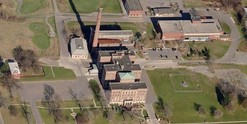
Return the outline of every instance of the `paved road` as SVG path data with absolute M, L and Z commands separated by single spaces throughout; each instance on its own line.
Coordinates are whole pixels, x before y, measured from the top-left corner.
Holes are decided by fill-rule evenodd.
M 0 113 L 0 124 L 4 124 L 4 123 L 1 112 Z
M 30 104 L 30 106 L 32 113 L 33 116 L 36 124 L 44 124 L 43 120 L 42 119 L 40 114 L 36 105 L 36 102 L 33 100 L 27 102 L 31 103 Z
M 145 106 L 147 110 L 149 117 L 150 121 L 148 122 L 151 124 L 159 124 L 159 123 L 155 115 L 155 110 L 154 112 L 153 105 L 151 105 L 157 101 L 157 98 L 152 86 L 148 76 L 145 70 L 143 70 L 142 73 L 141 80 L 145 82 L 147 86 L 148 90 L 147 95 Z
M 91 91 L 88 87 L 88 84 L 87 79 L 85 76 L 81 76 L 76 80 L 68 80 L 56 81 L 32 82 L 26 82 L 20 83 L 21 88 L 18 91 L 20 95 L 21 100 L 26 101 L 34 100 L 37 101 L 41 101 L 43 97 L 44 87 L 46 85 L 48 85 L 54 88 L 55 92 L 60 96 L 62 100 L 69 100 L 71 99 L 71 95 L 68 93 L 69 89 L 71 89 L 76 93 L 77 93 L 79 98 L 82 99 L 92 99 L 93 97 Z
M 239 42 L 240 42 L 241 36 L 239 31 L 237 27 L 233 22 L 230 15 L 222 11 L 215 11 L 211 9 L 210 8 L 209 14 L 223 22 L 225 22 L 231 29 L 231 35 L 230 33 L 232 41 L 232 42 L 230 47 L 224 56 L 220 59 L 215 62 L 220 63 L 230 63 L 234 60 L 232 60 L 234 57 L 237 51 Z
M 91 91 L 88 87 L 88 85 L 87 78 L 82 76 L 83 77 L 79 77 L 77 80 L 63 81 L 56 81 L 36 82 L 26 82 L 20 83 L 21 88 L 19 89 L 18 90 L 21 100 L 24 101 L 29 102 L 36 124 L 43 124 L 43 123 L 42 119 L 38 110 L 35 102 L 37 101 L 41 101 L 43 97 L 44 87 L 46 85 L 48 85 L 54 88 L 55 92 L 56 93 L 60 96 L 62 100 L 71 100 L 71 96 L 68 91 L 71 89 L 76 93 L 78 94 L 78 98 L 81 99 L 92 99 L 93 97 Z

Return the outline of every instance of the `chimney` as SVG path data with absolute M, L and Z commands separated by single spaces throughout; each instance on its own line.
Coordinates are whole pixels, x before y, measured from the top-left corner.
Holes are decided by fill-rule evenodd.
M 93 41 L 93 47 L 97 47 L 98 45 L 98 40 L 100 27 L 102 12 L 103 8 L 99 8 L 99 11 L 97 17 L 96 27 Z

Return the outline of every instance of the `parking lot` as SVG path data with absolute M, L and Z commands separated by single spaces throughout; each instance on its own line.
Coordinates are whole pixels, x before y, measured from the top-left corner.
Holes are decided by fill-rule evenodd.
M 182 59 L 182 55 L 181 52 L 175 49 L 167 48 L 163 49 L 151 49 L 145 52 L 144 53 L 145 58 L 151 60 L 180 60 Z

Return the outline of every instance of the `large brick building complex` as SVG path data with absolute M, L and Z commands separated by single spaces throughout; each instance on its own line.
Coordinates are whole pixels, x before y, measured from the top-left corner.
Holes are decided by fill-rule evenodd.
M 213 19 L 212 17 L 203 16 L 199 14 L 198 13 L 196 10 L 192 9 L 190 11 L 190 20 L 164 20 L 158 21 L 158 26 L 160 27 L 160 31 L 162 35 L 161 38 L 163 40 L 173 40 L 192 41 L 207 41 L 209 40 L 220 39 L 224 32 L 221 28 L 219 21 L 217 19 Z
M 110 104 L 129 105 L 143 103 L 141 104 L 145 103 L 147 90 L 146 84 L 144 82 L 140 82 L 141 75 L 142 71 L 141 68 L 139 64 L 134 64 L 135 58 L 135 54 L 133 51 L 129 51 L 125 50 L 127 51 L 99 51 L 98 56 L 98 66 L 100 70 L 101 76 L 100 78 L 103 88 L 107 90 L 107 95 Z
M 174 40 L 193 41 L 205 41 L 215 39 L 220 39 L 220 36 L 224 33 L 221 28 L 219 23 L 218 20 L 212 19 L 211 18 L 211 22 L 193 22 L 189 20 L 185 20 L 167 21 L 158 21 L 158 23 L 160 27 L 162 35 L 162 40 Z

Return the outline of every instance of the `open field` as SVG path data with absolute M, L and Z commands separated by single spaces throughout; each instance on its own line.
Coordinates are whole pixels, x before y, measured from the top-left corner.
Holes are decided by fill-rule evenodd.
M 223 57 L 226 52 L 230 46 L 231 42 L 229 41 L 211 41 L 213 42 L 209 41 L 211 42 L 185 42 L 188 43 L 188 46 L 194 49 L 196 49 L 200 51 L 205 47 L 209 49 L 209 54 L 211 59 L 217 59 Z M 202 59 L 204 58 L 194 55 L 196 56 L 189 57 L 187 56 L 187 52 L 184 52 L 183 55 L 185 59 L 193 60 L 194 59 Z M 188 50 L 186 51 L 189 51 L 189 47 Z
M 60 11 L 63 12 L 72 12 L 73 14 L 73 9 L 72 9 L 70 1 L 72 1 L 73 5 L 74 5 L 76 10 L 80 13 L 86 13 L 97 12 L 99 4 L 99 1 L 97 0 L 91 0 L 90 2 L 86 0 L 57 0 L 58 6 Z M 120 4 L 118 0 L 109 0 L 107 1 L 101 1 L 101 6 L 103 9 L 104 7 L 103 12 L 108 13 L 122 13 Z
M 50 39 L 48 35 L 48 29 L 45 23 L 46 22 L 34 22 L 30 24 L 29 27 L 30 30 L 33 31 L 34 35 L 32 38 L 32 40 L 35 46 L 36 45 L 38 48 L 42 49 L 46 49 L 50 47 Z
M 215 91 L 215 85 L 217 82 L 217 80 L 213 78 L 208 78 L 205 76 L 201 74 L 192 72 L 184 69 L 155 69 L 157 70 L 147 71 L 153 87 L 157 96 L 159 96 L 163 98 L 164 102 L 170 106 L 172 112 L 171 121 L 171 122 L 176 123 L 189 123 L 193 122 L 193 123 L 209 121 L 237 121 L 246 120 L 247 116 L 245 111 L 241 106 L 237 105 L 237 108 L 235 112 L 231 112 L 231 113 L 228 112 L 218 103 Z M 199 81 L 198 82 L 203 92 L 199 93 L 175 93 L 172 87 L 172 84 L 170 80 L 169 74 L 182 74 L 180 73 L 185 74 L 183 73 L 189 74 L 193 74 L 197 77 Z M 222 110 L 225 114 L 220 118 L 216 119 L 210 115 L 210 111 L 209 106 L 214 106 L 218 109 Z M 199 116 L 198 112 L 194 109 L 194 103 L 201 104 L 206 110 L 206 114 L 203 116 Z M 162 114 L 157 113 L 161 116 Z
M 171 81 L 173 88 L 175 92 L 201 92 L 201 89 L 199 85 L 199 81 L 197 77 L 193 74 L 170 74 L 169 77 Z M 187 85 L 186 84 L 188 85 L 183 87 L 182 84 L 182 82 L 187 83 L 183 85 Z
M 183 0 L 184 4 L 185 7 L 188 8 L 195 8 L 202 7 L 206 7 L 206 3 L 202 0 Z
M 32 81 L 47 80 L 62 80 L 62 79 L 66 80 L 75 79 L 76 77 L 73 71 L 73 70 L 62 68 L 64 67 L 57 67 L 43 66 L 43 68 L 44 76 L 39 76 L 35 77 L 37 76 L 31 77 L 25 77 L 20 80 L 25 81 Z
M 231 29 L 230 29 L 229 25 L 225 24 L 227 23 L 221 22 L 220 23 L 221 27 L 224 32 L 230 34 L 231 33 Z
M 49 48 L 45 49 L 40 49 L 33 43 L 33 39 L 37 40 L 41 42 L 40 46 L 45 47 L 47 46 L 47 44 L 43 44 L 44 40 L 39 36 L 44 37 L 47 39 L 47 32 L 45 37 L 45 35 L 43 31 L 45 30 L 46 26 L 43 22 L 44 20 L 40 18 L 30 18 L 23 21 L 11 22 L 13 21 L 6 21 L 0 20 L 0 25 L 1 23 L 0 29 L 3 33 L 0 33 L 0 44 L 4 44 L 4 49 L 0 49 L 0 55 L 4 58 L 11 58 L 12 56 L 12 49 L 19 45 L 24 49 L 30 49 L 34 51 L 39 57 L 42 56 L 48 57 L 54 59 L 58 58 L 59 54 L 59 47 L 57 38 L 50 38 L 49 41 Z M 37 24 L 35 31 L 32 27 L 32 30 L 30 30 L 30 26 L 34 26 L 35 25 Z
M 44 8 L 48 5 L 48 1 L 46 0 L 23 0 L 23 3 L 20 10 L 22 14 L 23 13 L 32 13 L 40 9 Z
M 18 124 L 26 124 L 27 122 L 23 116 L 21 112 L 21 107 L 19 106 L 14 106 L 17 108 L 17 112 L 18 112 L 16 117 L 10 115 L 9 110 L 6 108 L 4 108 L 0 109 L 1 114 L 4 122 L 6 124 L 16 124 L 18 121 Z M 32 124 L 36 123 L 34 121 L 34 119 L 32 115 L 30 107 L 28 107 L 28 111 L 30 112 L 31 122 L 31 124 Z
M 19 45 L 23 47 L 25 49 L 31 49 L 35 51 L 38 51 L 36 46 L 32 44 L 32 38 L 33 32 L 28 29 L 28 24 L 25 22 L 18 22 L 20 23 L 6 21 L 0 20 L 0 25 L 1 23 L 0 30 L 2 31 L 0 34 L 0 44 L 4 44 L 4 49 L 0 49 L 0 53 L 2 57 L 6 58 L 10 58 L 12 55 L 12 49 Z

